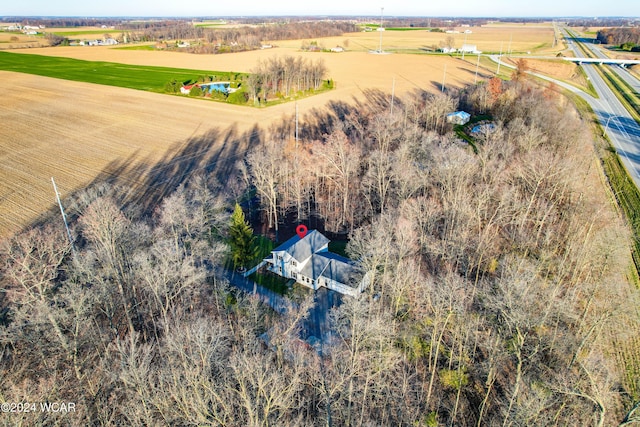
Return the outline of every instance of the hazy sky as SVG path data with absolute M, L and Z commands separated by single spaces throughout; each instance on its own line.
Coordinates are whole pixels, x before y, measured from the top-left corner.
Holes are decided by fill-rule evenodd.
M 31 16 L 241 16 L 266 15 L 380 15 L 380 8 L 384 6 L 384 14 L 388 16 L 585 16 L 640 16 L 640 3 L 636 0 L 545 0 L 529 1 L 503 0 L 458 0 L 454 1 L 412 0 L 393 0 L 373 3 L 369 0 L 317 0 L 313 1 L 269 0 L 219 1 L 211 0 L 16 0 L 3 2 L 0 8 L 0 16 L 22 15 Z

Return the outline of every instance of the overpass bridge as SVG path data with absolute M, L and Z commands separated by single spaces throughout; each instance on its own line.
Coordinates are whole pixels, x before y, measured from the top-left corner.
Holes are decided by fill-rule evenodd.
M 564 60 L 573 62 L 577 62 L 578 64 L 587 63 L 595 63 L 600 65 L 605 64 L 616 65 L 620 65 L 624 67 L 628 65 L 633 65 L 640 64 L 640 60 L 615 59 L 605 58 L 585 58 L 567 57 L 563 57 Z

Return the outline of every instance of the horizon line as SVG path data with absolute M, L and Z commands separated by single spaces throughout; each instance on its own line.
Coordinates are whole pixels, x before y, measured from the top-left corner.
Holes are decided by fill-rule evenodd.
M 379 15 L 355 14 L 258 14 L 254 15 L 0 15 L 0 19 L 15 18 L 81 18 L 86 19 L 109 18 L 129 19 L 142 18 L 151 19 L 155 18 L 198 19 L 226 19 L 230 18 L 234 19 L 249 18 L 309 18 L 313 17 L 318 18 L 379 18 Z M 591 15 L 503 15 L 465 16 L 467 15 L 388 15 L 385 19 L 394 18 L 438 18 L 442 19 L 446 18 L 467 19 L 595 19 L 611 19 L 615 18 L 634 19 L 640 19 L 640 16 L 628 15 L 601 15 L 597 16 Z

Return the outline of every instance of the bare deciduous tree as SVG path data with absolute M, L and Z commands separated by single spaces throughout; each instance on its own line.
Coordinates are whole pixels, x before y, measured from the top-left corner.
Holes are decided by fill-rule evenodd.
M 278 215 L 279 201 L 281 197 L 282 169 L 282 165 L 284 161 L 283 149 L 282 144 L 275 142 L 268 142 L 253 150 L 247 157 L 247 161 L 249 165 L 252 182 L 266 207 L 266 213 L 269 228 L 275 228 L 276 232 L 278 231 L 279 219 Z

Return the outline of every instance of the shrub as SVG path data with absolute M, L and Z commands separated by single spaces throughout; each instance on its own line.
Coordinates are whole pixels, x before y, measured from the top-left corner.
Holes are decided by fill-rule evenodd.
M 180 89 L 181 85 L 175 79 L 171 81 L 166 83 L 164 88 L 165 92 L 170 93 L 178 93 Z
M 232 93 L 230 93 L 227 99 L 228 102 L 234 104 L 242 105 L 247 103 L 248 99 L 248 94 L 243 90 L 239 90 Z
M 458 390 L 462 387 L 468 385 L 469 381 L 469 376 L 466 371 L 466 368 L 462 368 L 461 370 L 455 370 L 443 369 L 439 371 L 440 378 L 444 386 L 444 387 L 456 390 Z
M 201 88 L 198 86 L 193 86 L 190 91 L 189 96 L 195 97 L 199 97 L 203 96 L 203 92 Z

